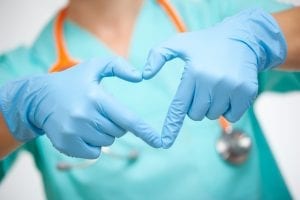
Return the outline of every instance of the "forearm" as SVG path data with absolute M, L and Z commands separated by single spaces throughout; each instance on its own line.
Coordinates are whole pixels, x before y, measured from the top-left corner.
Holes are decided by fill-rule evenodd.
M 16 140 L 10 133 L 7 127 L 3 117 L 0 111 L 0 160 L 2 159 L 10 153 L 21 145 L 21 143 Z
M 281 69 L 288 70 L 300 70 L 300 23 L 299 25 L 300 19 L 300 7 L 298 7 L 289 10 L 277 13 L 274 13 L 273 16 L 275 18 L 279 25 L 282 30 L 286 40 L 288 49 L 286 62 L 281 67 Z

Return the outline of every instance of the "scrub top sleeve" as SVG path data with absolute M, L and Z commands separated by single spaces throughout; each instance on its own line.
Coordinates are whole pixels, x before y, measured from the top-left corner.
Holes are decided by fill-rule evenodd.
M 37 151 L 36 148 L 35 140 L 34 140 L 30 142 L 25 144 L 7 156 L 2 160 L 0 162 L 0 183 L 4 180 L 5 176 L 9 171 L 17 159 L 20 152 L 24 150 L 25 150 L 32 154 L 33 156 L 36 151 Z
M 4 84 L 9 81 L 28 76 L 36 75 L 38 74 L 45 73 L 45 68 L 41 62 L 35 58 L 34 54 L 36 53 L 31 51 L 31 49 L 24 47 L 19 47 L 0 56 L 0 86 Z
M 2 160 L 0 162 L 0 183 L 1 183 L 5 176 L 8 172 L 9 170 L 12 166 L 17 157 L 19 150 L 18 150 L 14 152 L 9 155 Z
M 13 67 L 11 67 L 10 60 L 8 54 L 5 54 L 0 56 L 0 87 L 6 83 L 7 82 L 14 79 L 17 75 L 17 74 Z
M 278 92 L 282 92 L 299 91 L 300 89 L 300 72 L 289 72 L 276 70 L 272 70 L 272 71 L 263 72 L 259 74 L 258 78 L 259 82 L 259 93 L 261 93 L 265 91 Z

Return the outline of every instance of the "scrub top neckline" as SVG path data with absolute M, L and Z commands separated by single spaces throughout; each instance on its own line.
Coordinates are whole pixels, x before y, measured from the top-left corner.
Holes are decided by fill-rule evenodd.
M 67 51 L 68 51 L 72 58 L 76 59 L 76 58 L 81 60 L 86 58 L 86 56 L 82 56 L 81 53 L 77 53 L 75 49 L 80 49 L 82 52 L 82 48 L 79 47 L 81 42 L 72 42 L 72 37 L 74 37 L 74 32 L 76 32 L 75 37 L 86 43 L 93 44 L 93 48 L 99 51 L 99 56 L 111 55 L 124 57 L 126 59 L 130 61 L 134 53 L 133 46 L 135 46 L 135 37 L 141 28 L 140 24 L 143 23 L 143 16 L 147 8 L 152 1 L 144 0 L 141 6 L 134 23 L 127 48 L 127 55 L 123 56 L 119 55 L 100 38 L 99 38 L 94 34 L 88 30 L 82 27 L 75 22 L 70 20 L 71 19 L 66 19 L 64 26 L 64 36 L 66 44 Z M 79 45 L 78 48 L 75 46 Z
M 131 36 L 130 42 L 128 46 L 128 53 L 126 59 L 135 67 L 140 68 L 144 66 L 134 66 L 136 63 L 145 62 L 148 53 L 151 47 L 154 45 L 153 38 L 157 38 L 157 41 L 162 41 L 172 34 L 176 33 L 176 29 L 165 13 L 160 7 L 155 0 L 145 0 L 142 5 L 137 17 Z M 70 20 L 66 19 L 64 25 L 64 41 L 69 55 L 74 59 L 80 61 L 95 57 L 107 57 L 117 55 L 114 51 L 98 38 L 90 32 L 86 30 Z M 31 49 L 33 56 L 44 64 L 45 70 L 48 70 L 57 60 L 57 55 L 53 33 L 54 27 L 54 19 L 52 19 L 45 28 L 34 43 Z M 168 34 L 163 34 L 159 32 L 153 24 L 158 24 L 163 24 L 167 30 Z M 160 22 L 155 20 L 160 17 Z M 139 42 L 143 40 L 143 45 Z M 141 51 L 143 55 L 141 57 Z

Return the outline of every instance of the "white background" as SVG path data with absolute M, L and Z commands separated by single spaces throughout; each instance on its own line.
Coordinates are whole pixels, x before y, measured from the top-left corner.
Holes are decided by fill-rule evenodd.
M 278 161 L 285 178 L 292 193 L 297 199 L 300 199 L 300 122 L 299 118 L 300 110 L 300 92 L 285 94 L 286 95 L 276 94 L 265 94 L 256 102 L 256 109 L 270 144 Z M 30 44 L 37 35 L 44 25 L 56 11 L 66 3 L 66 0 L 0 0 L 0 53 L 21 44 Z M 0 199 L 7 199 L 11 200 L 18 199 L 45 199 L 41 178 L 33 163 L 31 156 L 29 154 L 23 153 L 17 161 L 15 165 L 7 175 L 6 179 L 0 183 Z M 296 0 L 283 0 L 291 2 Z

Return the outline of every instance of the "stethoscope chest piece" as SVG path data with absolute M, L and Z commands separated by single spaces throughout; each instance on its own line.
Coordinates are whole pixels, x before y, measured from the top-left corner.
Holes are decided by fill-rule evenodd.
M 231 130 L 233 131 L 223 132 L 223 133 L 217 141 L 216 145 L 216 149 L 219 154 L 222 158 L 224 160 L 231 164 L 238 165 L 244 163 L 247 159 L 249 155 L 249 153 L 251 149 L 252 144 L 251 139 L 247 134 L 242 132 L 238 130 Z

